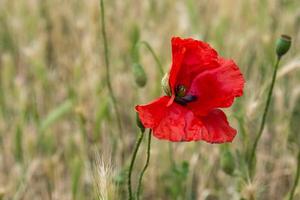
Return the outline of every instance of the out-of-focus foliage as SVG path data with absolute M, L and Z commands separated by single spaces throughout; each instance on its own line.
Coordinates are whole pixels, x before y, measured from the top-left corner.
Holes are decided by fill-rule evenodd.
M 171 36 L 191 37 L 204 40 L 212 45 L 222 56 L 231 58 L 238 64 L 246 78 L 246 84 L 244 96 L 236 101 L 233 108 L 225 111 L 232 126 L 238 130 L 237 138 L 228 146 L 233 158 L 218 145 L 211 145 L 203 142 L 191 143 L 175 143 L 169 152 L 169 142 L 153 139 L 150 163 L 143 180 L 143 199 L 230 199 L 234 200 L 256 198 L 264 200 L 280 200 L 286 197 L 293 183 L 296 167 L 296 158 L 299 147 L 299 134 L 300 34 L 300 0 L 212 0 L 208 1 L 200 0 L 151 0 L 147 1 L 125 0 L 105 0 L 107 33 L 109 47 L 112 85 L 120 111 L 123 135 L 119 134 L 115 113 L 106 87 L 105 72 L 98 0 L 79 1 L 75 0 L 62 1 L 58 0 L 0 0 L 0 199 L 48 200 L 53 199 L 126 199 L 126 174 L 137 131 L 134 106 L 148 102 L 161 94 L 161 74 L 153 57 L 147 48 L 136 48 L 138 41 L 147 41 L 154 49 L 166 73 L 172 60 L 170 41 Z M 279 70 L 273 98 L 264 133 L 258 147 L 256 175 L 250 182 L 246 169 L 247 151 L 257 131 L 275 59 L 275 41 L 283 33 L 290 35 L 293 41 L 290 51 L 283 57 Z M 142 88 L 138 88 L 135 83 L 132 68 L 134 63 L 140 63 L 147 77 L 147 84 Z M 136 186 L 138 173 L 144 165 L 146 141 L 143 141 L 133 173 L 133 186 Z M 295 199 L 300 199 L 299 185 L 295 193 Z M 230 165 L 232 158 L 236 159 L 234 168 Z M 143 85 L 145 79 L 136 79 Z M 100 158 L 104 161 L 99 164 L 95 163 Z M 170 164 L 170 159 L 176 162 Z

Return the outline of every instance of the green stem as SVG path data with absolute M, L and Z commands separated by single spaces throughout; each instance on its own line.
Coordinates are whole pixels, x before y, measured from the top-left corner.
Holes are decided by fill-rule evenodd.
M 141 143 L 144 136 L 144 132 L 141 132 L 139 137 L 136 143 L 132 157 L 129 169 L 128 178 L 128 190 L 129 200 L 132 200 L 133 198 L 132 193 L 131 176 L 133 168 L 137 153 Z
M 293 200 L 295 191 L 299 181 L 300 173 L 300 149 L 299 151 L 298 156 L 297 160 L 298 158 L 297 165 L 297 170 L 293 186 L 289 196 L 289 200 Z
M 159 71 L 162 77 L 163 75 L 164 77 L 164 71 L 161 63 L 158 57 L 155 53 L 153 49 L 149 43 L 145 41 L 140 41 L 139 43 L 141 46 L 141 44 L 145 45 L 145 47 L 149 50 L 153 57 L 157 65 Z
M 109 56 L 109 52 L 107 40 L 105 24 L 105 9 L 103 0 L 100 0 L 101 18 L 101 25 L 103 41 L 104 48 L 104 52 L 106 71 L 106 77 L 107 85 L 109 92 L 110 98 L 111 96 L 113 106 L 116 113 L 117 122 L 119 130 L 120 135 L 121 139 L 123 136 L 122 132 L 121 121 L 119 111 L 117 105 L 117 101 L 113 91 L 110 76 L 110 69 Z
M 255 156 L 258 143 L 262 135 L 264 128 L 268 111 L 271 101 L 273 90 L 275 84 L 276 76 L 279 64 L 281 57 L 277 57 L 277 60 L 274 69 L 271 85 L 268 94 L 266 104 L 264 110 L 262 119 L 259 131 L 255 139 L 252 150 L 251 151 L 249 162 L 248 165 L 249 163 L 250 176 L 252 173 L 253 161 Z
M 149 164 L 150 158 L 151 142 L 151 138 L 152 134 L 151 133 L 151 129 L 149 129 L 148 139 L 147 152 L 147 157 L 146 162 L 142 171 L 140 174 L 138 185 L 137 194 L 137 200 L 139 200 L 140 193 L 142 185 L 142 179 L 145 172 Z

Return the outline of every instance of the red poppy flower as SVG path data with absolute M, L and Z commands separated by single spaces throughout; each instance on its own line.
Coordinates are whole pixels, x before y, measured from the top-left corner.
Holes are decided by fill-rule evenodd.
M 231 142 L 238 131 L 229 126 L 225 113 L 218 108 L 225 108 L 231 106 L 235 98 L 243 95 L 244 79 L 237 65 L 232 60 L 228 60 L 220 57 L 216 51 L 205 42 L 190 39 L 182 39 L 178 37 L 174 37 L 171 42 L 172 44 L 172 65 L 169 74 L 169 78 L 170 96 L 163 96 L 146 105 L 137 105 L 136 109 L 139 115 L 141 121 L 144 126 L 153 130 L 153 134 L 158 138 L 173 141 L 194 141 L 203 140 L 210 143 L 216 143 Z

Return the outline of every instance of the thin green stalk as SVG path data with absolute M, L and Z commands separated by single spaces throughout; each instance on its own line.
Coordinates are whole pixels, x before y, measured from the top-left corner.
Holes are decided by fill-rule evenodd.
M 255 156 L 258 143 L 262 135 L 264 128 L 266 120 L 267 115 L 271 101 L 273 90 L 275 83 L 277 72 L 279 64 L 281 57 L 278 56 L 277 59 L 274 69 L 271 85 L 268 94 L 266 104 L 264 110 L 262 119 L 259 131 L 255 139 L 252 150 L 251 151 L 249 162 L 248 165 L 249 163 L 250 176 L 252 173 L 253 161 Z
M 103 0 L 100 0 L 101 18 L 101 25 L 103 41 L 104 48 L 104 52 L 106 71 L 106 77 L 107 85 L 109 92 L 110 97 L 111 97 L 114 109 L 116 113 L 117 122 L 119 130 L 120 135 L 121 139 L 123 136 L 122 132 L 121 121 L 119 111 L 117 105 L 117 101 L 113 91 L 110 76 L 110 69 L 109 56 L 109 52 L 107 40 L 105 24 L 105 9 Z
M 137 194 L 137 200 L 139 200 L 140 193 L 142 185 L 142 179 L 145 172 L 149 164 L 150 158 L 151 142 L 151 138 L 152 134 L 151 133 L 151 129 L 149 129 L 148 138 L 147 153 L 147 157 L 146 162 L 142 171 L 140 174 L 138 185 Z
M 159 71 L 162 77 L 163 75 L 164 77 L 164 71 L 161 63 L 158 57 L 155 53 L 153 49 L 149 43 L 145 41 L 140 41 L 139 44 L 141 44 L 145 45 L 145 47 L 149 50 L 153 57 L 157 65 Z
M 297 170 L 293 186 L 289 196 L 289 200 L 293 200 L 294 198 L 294 194 L 299 181 L 300 173 L 300 149 L 298 155 L 298 156 L 297 160 L 298 158 L 297 165 Z
M 133 198 L 132 193 L 131 176 L 133 168 L 137 153 L 141 143 L 144 136 L 144 132 L 141 132 L 139 137 L 136 143 L 132 157 L 129 169 L 128 176 L 128 190 L 129 200 L 132 200 Z

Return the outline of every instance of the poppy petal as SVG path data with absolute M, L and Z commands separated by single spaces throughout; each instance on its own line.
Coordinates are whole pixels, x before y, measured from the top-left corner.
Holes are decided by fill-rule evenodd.
M 179 73 L 184 55 L 186 49 L 179 41 L 182 39 L 178 38 L 172 38 L 171 42 L 172 44 L 172 66 L 170 70 L 169 80 L 170 88 L 171 86 L 172 95 L 175 96 L 175 88 L 177 80 L 177 77 Z
M 177 37 L 173 37 L 171 42 L 172 44 L 172 65 L 170 73 L 170 78 L 169 82 L 173 92 L 176 85 L 183 85 L 187 88 L 189 88 L 192 80 L 201 72 L 207 70 L 205 69 L 210 69 L 215 68 L 219 66 L 217 61 L 218 57 L 217 53 L 214 49 L 210 47 L 210 45 L 204 42 L 196 40 L 190 38 L 184 39 Z
M 211 110 L 215 108 L 223 108 L 231 106 L 233 102 L 235 97 L 242 96 L 243 92 L 244 83 L 244 79 L 237 65 L 231 60 L 219 59 L 220 67 L 200 73 L 193 81 L 190 90 L 188 91 L 188 95 L 196 96 L 197 100 L 188 104 L 188 108 L 192 110 L 198 116 L 204 116 Z
M 230 126 L 224 113 L 224 112 L 219 109 L 215 109 L 211 111 L 210 111 L 208 115 L 204 117 L 201 118 L 202 121 L 206 128 L 208 132 L 208 137 L 202 139 L 210 143 L 218 143 L 231 142 L 234 138 L 237 133 L 237 131 L 231 127 Z
M 196 141 L 201 140 L 208 135 L 206 129 L 201 121 L 195 116 L 193 112 L 180 105 L 176 103 L 174 103 L 167 108 L 165 115 L 160 122 L 158 126 L 153 129 L 153 132 L 156 137 L 160 139 L 164 139 L 176 142 L 183 141 Z
M 139 115 L 141 121 L 143 125 L 147 128 L 152 128 L 156 127 L 164 116 L 167 109 L 167 107 L 166 106 L 170 99 L 171 98 L 167 96 L 163 96 L 153 101 L 148 104 L 144 105 L 137 105 L 135 108 Z
M 162 97 L 147 105 L 137 106 L 136 109 L 138 111 L 141 121 L 145 127 L 153 129 L 153 135 L 159 139 L 162 139 L 179 142 L 180 141 L 193 141 L 202 140 L 202 138 L 207 138 L 208 136 L 207 130 L 199 118 L 196 117 L 193 112 L 182 106 L 176 103 L 172 103 L 168 108 L 166 105 L 170 98 L 171 97 Z

